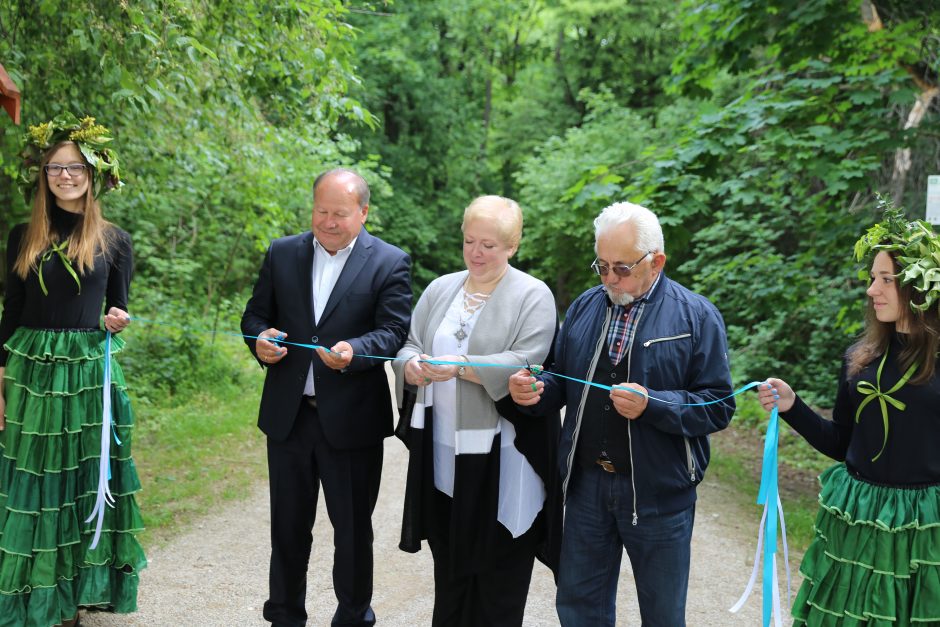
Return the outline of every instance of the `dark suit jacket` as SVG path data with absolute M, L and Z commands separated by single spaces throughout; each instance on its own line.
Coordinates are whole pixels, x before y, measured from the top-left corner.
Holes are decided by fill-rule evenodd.
M 330 347 L 342 340 L 350 342 L 355 354 L 394 357 L 407 337 L 411 313 L 410 258 L 403 251 L 370 234 L 362 227 L 354 247 L 339 277 L 318 323 L 314 322 L 312 294 L 313 234 L 309 232 L 273 240 L 267 252 L 259 276 L 242 318 L 242 334 L 256 336 L 272 326 L 287 334 L 286 341 L 315 344 Z M 288 354 L 281 361 L 268 367 L 259 412 L 259 428 L 274 441 L 287 440 L 299 408 L 308 370 L 312 359 L 318 408 L 324 433 L 330 445 L 338 449 L 353 449 L 377 444 L 393 433 L 393 413 L 384 360 L 357 357 L 341 372 L 328 368 L 312 349 L 288 345 Z M 246 339 L 249 348 L 255 353 L 255 339 Z

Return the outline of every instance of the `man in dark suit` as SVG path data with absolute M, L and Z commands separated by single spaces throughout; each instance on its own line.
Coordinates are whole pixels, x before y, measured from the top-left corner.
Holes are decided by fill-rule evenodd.
M 312 231 L 274 240 L 267 251 L 260 273 L 242 319 L 242 333 L 259 338 L 245 341 L 266 372 L 259 414 L 259 427 L 267 436 L 272 528 L 269 597 L 264 606 L 264 618 L 279 627 L 305 626 L 306 577 L 320 483 L 334 531 L 333 585 L 338 602 L 332 625 L 373 625 L 376 619 L 371 606 L 373 567 L 371 515 L 379 492 L 384 439 L 393 433 L 393 413 L 384 362 L 358 355 L 394 356 L 407 338 L 411 312 L 410 259 L 403 251 L 369 234 L 364 227 L 368 214 L 369 188 L 359 174 L 340 168 L 320 175 L 314 183 Z M 277 339 L 323 346 L 314 353 L 307 348 L 278 345 Z

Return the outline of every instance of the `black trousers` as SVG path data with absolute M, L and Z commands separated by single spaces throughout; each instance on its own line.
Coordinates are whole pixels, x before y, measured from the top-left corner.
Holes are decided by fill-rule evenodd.
M 376 619 L 371 607 L 373 584 L 373 532 L 371 518 L 379 492 L 383 455 L 383 444 L 352 450 L 338 450 L 330 446 L 323 434 L 318 411 L 303 401 L 288 439 L 280 443 L 268 439 L 267 445 L 271 507 L 271 557 L 269 577 L 270 592 L 263 611 L 264 618 L 279 627 L 300 627 L 306 625 L 307 616 L 305 608 L 306 580 L 320 485 L 322 484 L 327 511 L 334 530 L 333 584 L 338 604 L 331 625 L 373 625 Z
M 432 627 L 521 627 L 535 558 L 537 536 L 532 529 L 515 539 L 499 522 L 495 544 L 497 548 L 495 562 L 483 571 L 464 575 L 454 575 L 459 570 L 452 562 L 452 546 L 445 530 L 451 514 L 450 497 L 435 491 L 436 528 L 427 541 L 433 554 L 435 591 Z

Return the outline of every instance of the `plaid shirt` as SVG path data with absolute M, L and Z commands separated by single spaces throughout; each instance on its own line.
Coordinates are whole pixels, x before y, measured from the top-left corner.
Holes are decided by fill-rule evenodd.
M 649 295 L 656 286 L 662 274 L 660 272 L 651 286 L 641 297 L 626 305 L 612 305 L 611 323 L 608 332 L 609 356 L 613 365 L 617 367 L 625 354 L 627 347 L 631 345 L 636 329 L 636 323 Z

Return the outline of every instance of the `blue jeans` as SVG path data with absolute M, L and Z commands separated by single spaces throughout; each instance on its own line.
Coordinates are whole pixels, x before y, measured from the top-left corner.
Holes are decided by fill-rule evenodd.
M 677 627 L 685 625 L 685 611 L 690 565 L 690 547 L 694 516 L 694 505 L 682 511 L 660 515 L 643 515 L 633 527 L 633 493 L 629 475 L 607 473 L 599 467 L 588 470 L 575 466 L 568 490 L 559 570 L 556 608 L 562 627 L 615 626 L 617 588 L 623 547 L 628 553 L 635 579 L 643 627 Z

